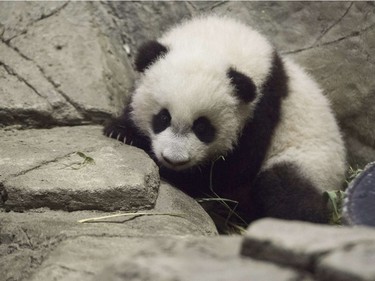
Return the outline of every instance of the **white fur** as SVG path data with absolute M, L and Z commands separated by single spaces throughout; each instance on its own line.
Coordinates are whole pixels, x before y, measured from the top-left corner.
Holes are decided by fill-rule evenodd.
M 163 108 L 167 108 L 172 116 L 172 129 L 177 130 L 184 127 L 191 128 L 194 120 L 203 115 L 210 119 L 215 127 L 219 128 L 215 141 L 208 146 L 199 141 L 195 142 L 194 146 L 190 145 L 191 165 L 199 164 L 204 160 L 214 160 L 220 155 L 225 155 L 232 150 L 245 123 L 250 118 L 258 100 L 262 96 L 259 92 L 255 101 L 247 105 L 240 103 L 233 93 L 234 89 L 226 75 L 229 68 L 233 67 L 237 70 L 250 76 L 259 88 L 266 78 L 270 67 L 273 49 L 266 39 L 242 23 L 236 22 L 231 19 L 214 17 L 202 17 L 194 20 L 185 22 L 167 32 L 159 41 L 169 49 L 167 56 L 153 64 L 141 77 L 132 102 L 134 122 L 142 129 L 143 133 L 151 137 L 155 153 L 159 160 L 162 152 L 160 147 L 167 145 L 176 145 L 171 136 L 169 144 L 163 134 L 153 135 L 150 119 Z M 220 29 L 220 35 L 216 31 Z M 159 141 L 164 143 L 159 145 Z
M 339 188 L 344 178 L 345 168 L 345 151 L 343 142 L 333 114 L 330 108 L 328 101 L 317 84 L 298 66 L 288 60 L 284 59 L 284 63 L 289 79 L 289 90 L 288 97 L 282 102 L 282 115 L 281 120 L 274 134 L 272 143 L 268 152 L 263 170 L 267 169 L 280 162 L 289 161 L 296 163 L 300 170 L 300 172 L 317 186 L 323 190 L 330 190 Z
M 208 16 L 187 21 L 173 28 L 158 40 L 169 49 L 165 57 L 157 61 L 141 75 L 132 101 L 133 119 L 138 127 L 151 138 L 153 150 L 157 158 L 167 166 L 171 166 L 162 159 L 164 155 L 176 162 L 190 161 L 179 168 L 184 168 L 197 165 L 208 160 L 215 160 L 219 155 L 224 155 L 233 149 L 246 122 L 250 118 L 262 94 L 258 91 L 256 100 L 248 104 L 241 103 L 234 94 L 234 90 L 225 72 L 231 67 L 249 76 L 260 90 L 270 72 L 274 50 L 267 40 L 251 28 L 234 20 L 223 17 Z M 284 58 L 286 72 L 289 79 L 289 96 L 282 102 L 281 121 L 276 130 L 262 170 L 268 169 L 278 163 L 285 161 L 296 163 L 302 173 L 322 189 L 338 188 L 340 182 L 343 178 L 345 158 L 344 146 L 337 126 L 328 102 L 315 82 L 300 68 Z M 218 130 L 214 142 L 207 145 L 199 141 L 191 131 L 192 124 L 199 116 L 207 116 Z M 159 134 L 154 134 L 151 127 L 152 116 L 158 113 L 163 108 L 168 108 L 172 117 L 172 126 Z

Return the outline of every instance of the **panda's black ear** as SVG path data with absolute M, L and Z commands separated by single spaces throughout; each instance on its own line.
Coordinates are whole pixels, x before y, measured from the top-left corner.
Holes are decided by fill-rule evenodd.
M 240 100 L 246 103 L 250 102 L 254 100 L 256 96 L 256 87 L 254 83 L 251 78 L 239 72 L 232 68 L 231 68 L 227 71 L 227 75 L 235 89 L 235 93 Z
M 138 72 L 142 72 L 153 63 L 161 56 L 167 53 L 168 49 L 157 41 L 149 41 L 145 43 L 138 49 L 138 52 L 135 59 L 135 65 L 136 69 Z

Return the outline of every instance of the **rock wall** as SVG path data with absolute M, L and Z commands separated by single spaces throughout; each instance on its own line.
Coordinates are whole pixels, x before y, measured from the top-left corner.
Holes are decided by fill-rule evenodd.
M 109 15 L 101 4 L 84 2 L 78 3 L 60 2 L 38 3 L 16 2 L 18 3 L 4 2 L 1 6 L 0 20 L 2 31 L 0 46 L 0 66 L 2 85 L 1 95 L 5 97 L 0 105 L 1 124 L 4 126 L 17 124 L 23 127 L 43 127 L 57 125 L 75 125 L 100 122 L 119 111 L 132 84 L 133 78 L 133 72 L 119 38 L 114 32 L 115 28 Z

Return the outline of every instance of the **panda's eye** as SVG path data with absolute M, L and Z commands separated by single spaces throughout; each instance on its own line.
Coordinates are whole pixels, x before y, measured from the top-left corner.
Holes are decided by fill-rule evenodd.
M 200 117 L 194 121 L 192 129 L 195 134 L 199 140 L 205 143 L 209 143 L 213 141 L 215 137 L 215 133 L 216 131 L 215 129 L 209 120 L 205 117 Z
M 170 126 L 171 117 L 169 111 L 166 109 L 162 109 L 159 113 L 153 116 L 152 123 L 152 128 L 155 134 L 157 134 L 163 131 Z

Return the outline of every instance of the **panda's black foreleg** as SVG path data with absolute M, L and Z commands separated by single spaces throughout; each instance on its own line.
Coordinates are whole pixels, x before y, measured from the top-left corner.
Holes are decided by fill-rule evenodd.
M 328 223 L 329 219 L 329 212 L 324 198 L 321 192 L 307 179 L 303 176 L 293 164 L 287 163 L 278 164 L 269 169 L 262 172 L 258 175 L 253 185 L 251 194 L 255 208 L 259 213 L 259 217 L 270 217 L 293 220 L 302 220 L 317 223 Z
M 131 111 L 130 107 L 126 107 L 122 115 L 116 118 L 110 120 L 104 125 L 103 134 L 107 136 L 118 140 L 126 144 L 130 145 L 135 146 L 149 152 L 150 148 L 150 142 L 148 138 L 140 133 L 138 129 L 133 122 L 130 117 L 130 111 Z

